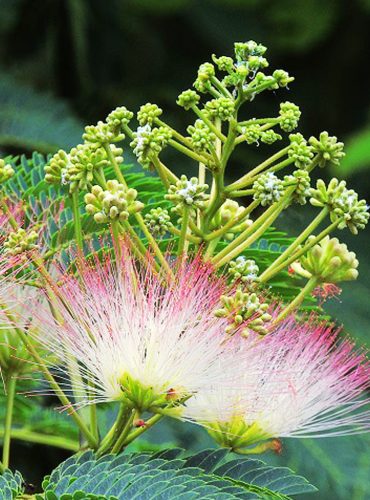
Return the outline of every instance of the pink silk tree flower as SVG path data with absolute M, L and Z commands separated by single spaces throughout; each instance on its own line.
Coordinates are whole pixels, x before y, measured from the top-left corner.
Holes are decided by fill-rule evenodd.
M 326 323 L 316 321 L 313 316 L 306 322 L 299 323 L 292 316 L 282 322 L 273 332 L 259 341 L 251 341 L 249 349 L 235 347 L 235 362 L 240 368 L 239 374 L 235 377 L 232 389 L 216 386 L 206 393 L 196 395 L 187 402 L 183 417 L 204 425 L 215 440 L 221 445 L 243 453 L 258 453 L 268 449 L 279 449 L 278 439 L 284 437 L 322 437 L 353 434 L 370 431 L 370 398 L 362 395 L 370 386 L 370 366 L 364 352 L 357 351 L 351 340 L 338 338 L 339 332 Z
M 199 258 L 186 262 L 175 262 L 172 266 L 174 277 L 162 272 L 155 272 L 149 255 L 148 265 L 138 268 L 128 250 L 123 249 L 123 259 L 117 266 L 107 258 L 102 264 L 96 256 L 93 263 L 79 263 L 78 278 L 61 271 L 55 281 L 62 281 L 61 286 L 55 288 L 57 314 L 53 317 L 49 311 L 36 304 L 31 313 L 38 318 L 39 335 L 44 345 L 60 359 L 58 366 L 61 378 L 65 377 L 67 365 L 71 356 L 77 360 L 85 383 L 89 383 L 93 402 L 122 401 L 140 411 L 173 406 L 194 394 L 227 381 L 227 368 L 232 374 L 234 353 L 224 341 L 226 321 L 215 317 L 214 311 L 226 286 L 224 279 L 216 276 L 212 267 L 202 262 Z M 75 402 L 78 406 L 90 403 L 82 397 L 86 387 L 81 387 L 81 399 Z

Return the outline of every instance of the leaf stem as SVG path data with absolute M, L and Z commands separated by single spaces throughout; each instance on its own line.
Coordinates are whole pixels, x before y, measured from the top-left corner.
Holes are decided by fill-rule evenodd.
M 16 388 L 16 379 L 15 374 L 9 376 L 6 382 L 6 395 L 7 399 L 6 412 L 4 432 L 3 445 L 2 463 L 4 468 L 8 468 L 9 466 L 10 445 L 11 437 L 11 429 L 13 413 L 15 392 Z

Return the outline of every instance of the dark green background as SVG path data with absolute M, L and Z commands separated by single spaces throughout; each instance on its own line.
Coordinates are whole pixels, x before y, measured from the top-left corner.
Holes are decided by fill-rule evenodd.
M 234 41 L 253 39 L 268 46 L 268 58 L 272 69 L 283 68 L 296 77 L 289 89 L 262 95 L 252 104 L 250 112 L 267 116 L 276 112 L 280 101 L 290 100 L 301 106 L 302 112 L 300 131 L 307 136 L 328 130 L 346 143 L 347 158 L 337 170 L 319 174 L 343 177 L 364 197 L 370 198 L 369 169 L 370 165 L 369 66 L 369 0 L 148 0 L 0 0 L 0 148 L 3 153 L 28 153 L 35 148 L 47 154 L 61 147 L 68 148 L 79 142 L 83 125 L 105 117 L 112 108 L 123 104 L 135 111 L 143 102 L 152 101 L 164 108 L 166 120 L 182 129 L 193 119 L 175 105 L 176 96 L 193 82 L 198 64 L 209 60 L 212 53 L 230 55 Z M 310 441 L 287 440 L 282 456 L 269 459 L 292 466 L 320 487 L 320 492 L 310 498 L 359 500 L 370 498 L 370 439 L 360 437 Z M 370 267 L 368 256 L 369 237 L 366 231 L 355 238 L 343 233 L 339 234 L 359 255 L 361 278 L 355 283 L 344 284 L 342 297 L 327 304 L 327 310 L 344 323 L 345 330 L 370 347 L 369 291 Z M 63 457 L 52 450 L 41 447 L 18 446 L 13 450 L 13 463 L 35 482 Z M 175 442 L 199 448 L 207 441 L 202 431 L 161 429 L 152 437 L 159 442 Z M 266 155 L 266 150 L 252 146 L 237 153 L 231 165 L 234 177 Z M 306 206 L 281 217 L 279 225 L 294 235 L 304 224 L 310 211 Z M 192 168 L 181 159 L 170 155 L 167 160 L 179 170 L 187 171 Z

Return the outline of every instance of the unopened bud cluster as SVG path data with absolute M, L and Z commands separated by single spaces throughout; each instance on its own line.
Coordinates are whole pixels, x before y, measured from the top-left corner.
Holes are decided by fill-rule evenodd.
M 34 230 L 27 232 L 24 228 L 19 228 L 18 230 L 10 233 L 7 239 L 4 243 L 5 252 L 11 255 L 17 255 L 27 251 L 33 250 L 38 248 L 37 242 L 38 238 L 38 233 Z
M 262 206 L 270 205 L 280 200 L 284 192 L 284 184 L 282 180 L 277 177 L 273 172 L 269 172 L 259 176 L 259 178 L 255 181 L 253 185 L 254 193 L 254 199 L 259 201 Z
M 122 221 L 127 220 L 130 215 L 139 211 L 143 208 L 143 204 L 136 200 L 137 192 L 135 189 L 128 189 L 123 185 L 114 180 L 107 181 L 107 189 L 103 190 L 100 186 L 96 185 L 92 187 L 91 192 L 85 195 L 86 212 L 94 216 L 94 220 L 98 223 L 104 223 L 117 220 Z
M 4 159 L 0 159 L 0 184 L 10 179 L 14 174 L 15 173 L 13 168 L 9 163 L 5 163 Z
M 241 334 L 243 336 L 248 336 L 251 330 L 262 335 L 267 334 L 267 323 L 271 321 L 271 315 L 267 312 L 270 306 L 266 303 L 261 301 L 256 293 L 244 292 L 239 288 L 233 296 L 221 296 L 221 302 L 223 307 L 215 311 L 216 317 L 224 318 L 228 319 L 229 324 L 226 328 L 226 334 L 233 335 L 238 328 L 243 324 L 243 328 Z
M 316 245 L 311 248 L 292 268 L 298 273 L 309 278 L 314 277 L 320 282 L 334 284 L 343 281 L 347 281 L 354 280 L 358 277 L 358 273 L 357 269 L 359 264 L 355 253 L 348 250 L 347 245 L 340 243 L 338 239 L 327 236 Z M 314 236 L 309 236 L 308 243 L 314 239 Z
M 212 220 L 210 226 L 211 229 L 219 229 L 221 228 L 231 221 L 238 219 L 239 222 L 231 227 L 229 231 L 225 233 L 223 237 L 227 240 L 232 240 L 235 236 L 237 234 L 243 231 L 252 224 L 252 220 L 249 219 L 248 216 L 241 218 L 244 209 L 239 203 L 234 200 L 226 200 L 217 212 L 215 216 Z
M 255 281 L 257 277 L 259 272 L 259 268 L 256 263 L 253 259 L 248 259 L 244 256 L 240 256 L 230 262 L 228 272 L 232 279 L 232 282 L 238 281 L 247 282 L 251 282 Z
M 171 130 L 167 127 L 164 126 L 151 128 L 151 126 L 148 121 L 145 125 L 139 126 L 134 134 L 134 138 L 130 145 L 133 149 L 133 151 L 137 158 L 139 163 L 145 168 L 151 168 L 153 157 L 156 157 L 168 143 L 172 136 Z
M 199 183 L 198 178 L 194 177 L 189 180 L 184 174 L 175 184 L 169 187 L 168 193 L 165 197 L 173 203 L 177 212 L 181 213 L 184 208 L 190 208 L 193 214 L 195 209 L 204 210 L 206 206 L 209 196 L 206 192 L 208 189 L 208 185 Z
M 170 216 L 168 210 L 158 207 L 150 210 L 150 212 L 145 215 L 144 220 L 151 233 L 155 235 L 163 236 L 169 230 L 172 225 Z

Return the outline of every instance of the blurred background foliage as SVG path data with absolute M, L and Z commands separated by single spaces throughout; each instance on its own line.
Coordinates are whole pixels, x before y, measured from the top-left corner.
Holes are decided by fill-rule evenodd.
M 249 106 L 251 114 L 267 115 L 277 110 L 280 101 L 289 100 L 299 105 L 303 111 L 300 130 L 306 137 L 327 130 L 345 142 L 347 155 L 339 169 L 325 174 L 346 178 L 362 197 L 370 199 L 370 118 L 368 57 L 370 0 L 185 0 L 42 0 L 0 0 L 0 153 L 5 154 L 29 153 L 34 150 L 48 154 L 61 147 L 68 148 L 79 142 L 83 126 L 103 118 L 115 107 L 123 104 L 133 110 L 149 100 L 164 108 L 167 121 L 183 130 L 192 118 L 174 105 L 177 95 L 192 84 L 198 65 L 210 59 L 210 54 L 229 55 L 234 41 L 253 39 L 269 47 L 268 57 L 272 68 L 283 68 L 297 78 L 290 89 L 262 96 Z M 359 500 L 370 498 L 370 439 L 365 437 L 287 442 L 281 457 L 269 457 L 273 461 L 293 467 L 319 487 L 318 499 L 346 499 Z M 355 238 L 339 235 L 359 255 L 361 275 L 358 281 L 345 286 L 341 296 L 327 303 L 327 309 L 349 333 L 370 347 L 370 263 L 368 257 L 369 236 L 366 231 Z M 40 447 L 17 445 L 13 463 L 35 482 L 64 456 Z M 197 449 L 210 444 L 202 430 L 185 427 L 179 431 L 164 427 L 153 431 L 151 443 L 172 443 Z M 232 176 L 240 175 L 246 167 L 267 156 L 266 148 L 251 146 L 238 152 L 232 163 Z M 309 208 L 305 207 L 282 216 L 278 226 L 296 235 L 309 216 Z M 168 164 L 175 164 L 178 171 L 191 168 L 168 153 Z M 27 469 L 25 463 L 36 454 L 43 458 L 37 467 Z M 133 156 L 126 154 L 126 161 L 133 162 Z M 155 446 L 143 442 L 140 446 Z

